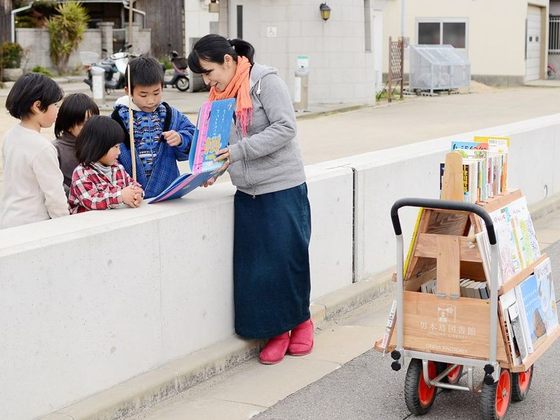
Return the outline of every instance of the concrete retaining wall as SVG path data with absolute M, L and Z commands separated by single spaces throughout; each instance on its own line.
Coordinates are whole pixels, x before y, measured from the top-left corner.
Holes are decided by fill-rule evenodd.
M 222 184 L 208 189 L 195 191 L 184 200 L 134 209 L 105 212 L 96 212 L 0 231 L 0 328 L 3 338 L 0 342 L 0 394 L 3 402 L 0 406 L 0 418 L 25 419 L 49 412 L 233 335 L 232 278 L 233 186 Z M 313 299 L 358 281 L 368 280 L 394 265 L 394 237 L 390 223 L 389 208 L 396 199 L 407 196 L 438 197 L 439 164 L 452 139 L 468 139 L 473 132 L 324 163 L 307 167 L 313 224 L 311 251 Z M 560 192 L 560 171 L 554 160 L 560 146 L 560 114 L 482 131 L 478 134 L 510 134 L 512 138 L 510 161 L 510 185 L 521 187 L 531 204 L 545 199 L 545 185 L 549 196 Z M 410 234 L 416 212 L 410 209 L 401 212 L 404 232 Z

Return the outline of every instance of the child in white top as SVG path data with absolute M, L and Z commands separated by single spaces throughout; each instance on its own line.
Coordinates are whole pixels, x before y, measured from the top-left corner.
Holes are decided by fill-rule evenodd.
M 18 118 L 21 122 L 6 133 L 3 146 L 4 182 L 4 195 L 0 203 L 0 229 L 26 224 L 68 215 L 69 209 L 63 186 L 63 176 L 59 166 L 57 152 L 52 143 L 40 134 L 41 129 L 50 127 L 55 122 L 58 110 L 58 104 L 63 98 L 63 91 L 53 80 L 40 74 L 28 73 L 18 79 L 10 91 L 6 101 L 6 108 L 13 117 Z

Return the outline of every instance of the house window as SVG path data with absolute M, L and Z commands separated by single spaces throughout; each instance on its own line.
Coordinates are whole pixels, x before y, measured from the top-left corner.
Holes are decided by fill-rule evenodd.
M 417 27 L 417 34 L 418 44 L 431 45 L 449 44 L 456 48 L 466 49 L 466 21 L 444 20 L 426 20 L 424 21 L 419 21 Z

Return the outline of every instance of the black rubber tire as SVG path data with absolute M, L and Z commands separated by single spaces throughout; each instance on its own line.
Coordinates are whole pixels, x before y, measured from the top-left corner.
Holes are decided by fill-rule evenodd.
M 412 359 L 408 367 L 405 380 L 405 402 L 410 412 L 415 415 L 423 415 L 428 413 L 435 399 L 437 392 L 433 392 L 433 396 L 430 401 L 422 403 L 419 393 L 420 381 L 425 385 L 422 373 L 422 361 L 418 359 Z M 437 391 L 437 389 L 433 390 Z
M 523 401 L 526 397 L 530 389 L 534 373 L 534 364 L 528 371 L 524 372 L 525 374 L 530 373 L 528 384 L 523 390 L 520 384 L 520 373 L 512 373 L 512 380 L 511 401 L 516 402 Z
M 175 85 L 178 90 L 182 92 L 184 92 L 188 90 L 190 86 L 190 82 L 188 78 L 185 76 L 180 76 L 177 80 Z
M 490 385 L 483 383 L 480 399 L 481 419 L 484 420 L 502 420 L 506 417 L 511 395 L 511 376 L 508 370 L 503 369 L 500 374 L 500 379 L 496 382 Z M 500 380 L 503 379 L 501 375 L 506 375 L 509 382 L 509 391 L 508 389 L 503 402 L 506 404 L 505 409 L 501 408 L 501 413 L 498 412 L 497 407 L 497 400 L 499 387 L 501 390 Z

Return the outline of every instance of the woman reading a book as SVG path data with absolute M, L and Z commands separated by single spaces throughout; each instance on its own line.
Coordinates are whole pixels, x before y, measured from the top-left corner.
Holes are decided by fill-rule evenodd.
M 260 361 L 265 364 L 277 364 L 288 354 L 297 356 L 310 353 L 313 346 L 313 328 L 309 308 L 310 293 L 309 246 L 311 230 L 310 210 L 303 163 L 296 136 L 296 119 L 287 87 L 275 69 L 253 62 L 254 49 L 251 44 L 241 40 L 228 40 L 218 35 L 211 34 L 199 39 L 188 58 L 188 65 L 194 73 L 202 74 L 204 81 L 210 88 L 209 100 L 236 98 L 235 123 L 228 148 L 220 150 L 217 159 L 229 163 L 228 171 L 237 190 L 234 199 L 234 282 L 235 328 L 237 334 L 246 338 L 269 339 L 260 354 Z

